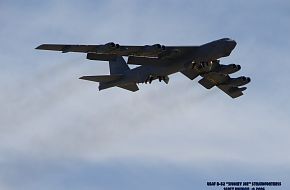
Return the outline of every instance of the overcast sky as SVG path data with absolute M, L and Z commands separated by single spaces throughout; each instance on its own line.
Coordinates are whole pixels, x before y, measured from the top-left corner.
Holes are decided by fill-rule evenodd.
M 0 190 L 79 189 L 89 190 L 142 189 L 178 190 L 207 189 L 206 181 L 282 181 L 283 189 L 290 189 L 290 116 L 290 75 L 290 37 L 290 2 L 277 0 L 269 1 L 237 1 L 223 0 L 215 1 L 169 0 L 165 1 L 141 0 L 98 1 L 90 0 L 52 0 L 48 1 L 26 0 L 0 0 L 0 7 L 0 147 Z M 33 48 L 43 43 L 94 44 L 112 42 L 127 45 L 140 45 L 160 43 L 166 45 L 197 45 L 228 36 L 236 40 L 238 44 L 230 56 L 221 60 L 223 64 L 240 64 L 243 69 L 233 76 L 246 75 L 252 79 L 244 96 L 234 100 L 217 89 L 208 90 L 178 73 L 171 76 L 168 85 L 154 81 L 151 85 L 141 84 L 139 92 L 133 93 L 117 88 L 110 89 L 99 92 L 97 83 L 78 80 L 80 76 L 86 75 L 109 74 L 108 62 L 87 61 L 84 54 L 38 51 Z

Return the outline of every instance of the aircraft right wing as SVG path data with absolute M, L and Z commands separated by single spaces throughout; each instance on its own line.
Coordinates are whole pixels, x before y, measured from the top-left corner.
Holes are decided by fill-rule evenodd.
M 211 89 L 212 87 L 216 86 L 231 97 L 236 98 L 242 95 L 243 95 L 243 91 L 247 89 L 246 87 L 240 87 L 250 82 L 250 78 L 242 76 L 243 77 L 234 78 L 230 78 L 229 74 L 236 72 L 242 68 L 238 65 L 233 64 L 227 65 L 220 65 L 218 60 L 214 62 L 212 62 L 209 64 L 204 63 L 200 63 L 195 65 L 190 69 L 186 69 L 181 71 L 180 72 L 192 80 L 196 78 L 197 76 L 201 76 L 203 78 L 198 81 L 201 85 L 207 89 Z
M 216 86 L 231 97 L 234 98 L 236 98 L 242 95 L 243 95 L 243 91 L 247 89 L 246 87 L 240 87 L 238 86 L 242 86 L 250 82 L 250 78 L 242 76 L 243 77 L 233 78 L 229 77 L 229 75 L 215 72 L 210 72 L 210 73 L 200 75 L 203 77 L 199 82 L 201 85 L 208 89 L 210 89 L 215 86 Z

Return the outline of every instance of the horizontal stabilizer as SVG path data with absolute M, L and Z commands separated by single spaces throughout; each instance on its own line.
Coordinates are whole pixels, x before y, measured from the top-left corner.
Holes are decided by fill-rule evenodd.
M 215 86 L 215 83 L 212 82 L 206 78 L 202 78 L 202 79 L 198 81 L 201 85 L 208 89 L 210 89 Z
M 118 87 L 128 90 L 134 92 L 139 90 L 138 85 L 137 87 L 136 83 L 132 83 L 130 84 L 122 85 L 118 85 Z
M 116 85 L 116 83 L 114 82 L 100 82 L 99 85 L 99 89 L 100 91 L 105 89 L 117 86 L 118 87 L 134 92 L 139 90 L 138 85 L 137 87 L 136 83 L 132 83 L 122 84 Z
M 78 79 L 81 79 L 90 81 L 99 82 L 104 82 L 104 83 L 113 81 L 121 79 L 124 76 L 122 75 L 102 75 L 98 76 L 83 76 Z

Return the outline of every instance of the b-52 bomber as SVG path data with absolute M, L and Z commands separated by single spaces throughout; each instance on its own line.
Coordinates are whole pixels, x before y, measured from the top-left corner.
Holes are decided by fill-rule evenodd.
M 234 73 L 241 69 L 240 65 L 233 64 L 227 65 L 220 64 L 220 58 L 229 56 L 237 44 L 234 40 L 227 38 L 217 40 L 198 46 L 165 46 L 160 44 L 140 46 L 123 46 L 112 42 L 102 45 L 72 45 L 50 44 L 43 44 L 35 49 L 46 50 L 60 51 L 64 53 L 71 52 L 87 53 L 87 59 L 92 60 L 109 61 L 110 75 L 90 76 L 83 76 L 79 79 L 97 82 L 99 82 L 99 90 L 101 90 L 116 86 L 134 92 L 139 90 L 137 84 L 142 83 L 150 83 L 154 80 L 164 81 L 167 85 L 169 81 L 169 75 L 180 72 L 187 77 L 192 80 L 199 76 L 203 77 L 198 82 L 208 90 L 216 86 L 230 96 L 236 98 L 242 95 L 246 87 L 240 87 L 250 83 L 250 78 L 243 76 L 236 78 L 232 78 L 228 75 Z M 141 66 L 130 69 L 129 64 Z M 128 57 L 127 64 L 122 56 Z

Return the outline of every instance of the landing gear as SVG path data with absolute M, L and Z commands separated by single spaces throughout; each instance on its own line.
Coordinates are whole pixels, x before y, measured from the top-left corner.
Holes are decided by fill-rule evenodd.
M 152 77 L 154 76 L 150 76 L 149 79 L 149 84 L 151 84 L 154 78 Z
M 163 79 L 163 80 L 167 85 L 169 82 L 169 77 L 168 76 L 164 76 Z
M 169 77 L 167 76 L 158 76 L 157 79 L 158 77 L 159 82 L 164 81 L 167 85 L 169 81 Z M 150 85 L 154 79 L 155 79 L 157 78 L 151 75 L 143 82 L 146 84 L 149 82 Z
M 151 75 L 145 80 L 145 84 L 147 84 L 149 82 L 150 85 L 154 79 L 155 78 Z
M 196 63 L 193 64 L 193 69 L 195 69 L 200 72 L 202 73 L 203 72 L 209 72 L 213 70 L 219 66 L 219 62 L 221 61 L 217 60 L 214 60 L 212 61 L 203 61 Z
M 158 76 L 159 82 L 164 81 L 167 85 L 169 81 L 169 77 L 167 76 L 160 76 L 159 77 Z

